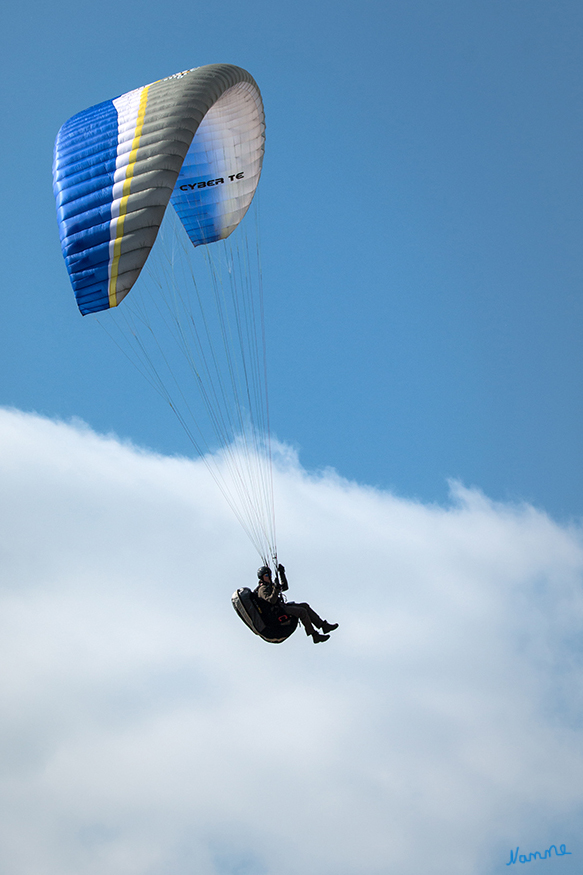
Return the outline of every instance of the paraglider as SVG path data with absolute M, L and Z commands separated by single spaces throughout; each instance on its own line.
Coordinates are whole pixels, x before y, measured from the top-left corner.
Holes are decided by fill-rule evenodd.
M 295 630 L 299 621 L 303 625 L 307 635 L 317 644 L 329 640 L 330 633 L 338 628 L 338 624 L 333 624 L 321 619 L 308 603 L 285 602 L 282 593 L 289 588 L 284 565 L 278 564 L 274 581 L 271 570 L 267 565 L 259 568 L 257 574 L 259 581 L 257 588 L 253 591 L 248 588 L 240 588 L 233 594 L 232 601 L 234 608 L 243 621 L 258 635 L 270 643 L 280 643 L 288 638 Z M 314 627 L 321 629 L 322 635 Z
M 266 375 L 266 350 L 259 245 L 254 250 L 241 223 L 253 200 L 261 172 L 266 129 L 261 94 L 251 74 L 237 66 L 216 63 L 175 74 L 87 109 L 70 118 L 58 132 L 54 150 L 53 181 L 62 251 L 81 315 L 93 315 L 114 309 L 117 318 L 99 323 L 110 334 L 116 328 L 131 349 L 134 363 L 170 405 L 269 570 L 272 561 L 284 579 L 286 575 L 277 560 L 271 443 Z M 307 604 L 284 603 L 278 578 L 274 585 L 264 578 L 255 593 L 245 588 L 236 592 L 232 602 L 243 620 L 265 640 L 279 642 L 290 636 L 300 620 L 315 642 L 327 640 L 326 625 Z M 193 252 L 201 250 L 210 277 L 208 294 L 200 289 L 201 258 L 194 262 Z M 192 389 L 200 395 L 196 415 L 191 407 Z M 168 348 L 174 342 L 181 361 L 177 365 Z

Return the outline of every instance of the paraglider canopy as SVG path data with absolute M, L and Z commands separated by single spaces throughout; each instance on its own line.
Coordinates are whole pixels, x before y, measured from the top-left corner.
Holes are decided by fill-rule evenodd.
M 251 204 L 260 176 L 264 151 L 265 125 L 260 90 L 251 75 L 237 65 L 213 64 L 181 72 L 86 109 L 69 119 L 61 128 L 55 142 L 53 176 L 62 251 L 80 311 L 84 315 L 116 308 L 132 289 L 146 263 L 148 269 L 126 303 L 114 315 L 93 320 L 105 330 L 172 409 L 265 563 L 277 554 L 266 371 L 265 331 L 259 245 L 249 245 L 245 226 L 232 236 Z M 200 273 L 205 264 L 209 274 L 206 288 Z
M 194 246 L 226 238 L 236 228 L 250 205 L 260 176 L 264 149 L 264 115 L 260 91 L 250 74 L 235 65 L 213 64 L 178 73 L 97 105 L 72 117 L 60 128 L 55 145 L 53 177 L 62 250 L 79 308 L 83 315 L 117 306 L 134 285 L 154 244 L 167 204 L 171 201 Z

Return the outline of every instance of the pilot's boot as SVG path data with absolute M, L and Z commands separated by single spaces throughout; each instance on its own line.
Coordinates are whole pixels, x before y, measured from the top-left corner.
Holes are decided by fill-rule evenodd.
M 320 643 L 329 640 L 330 636 L 326 634 L 324 635 L 319 634 L 318 632 L 314 631 L 313 635 L 312 635 L 314 643 Z
M 322 628 L 322 631 L 326 634 L 331 632 L 338 628 L 339 623 L 331 624 L 326 621 L 323 621 L 321 628 Z

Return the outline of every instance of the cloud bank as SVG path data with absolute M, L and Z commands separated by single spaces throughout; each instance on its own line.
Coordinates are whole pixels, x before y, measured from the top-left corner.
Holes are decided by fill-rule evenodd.
M 300 630 L 283 646 L 266 645 L 242 624 L 228 603 L 235 587 L 253 584 L 257 560 L 201 461 L 160 457 L 75 423 L 65 424 L 4 409 L 0 413 L 0 870 L 7 875 L 300 875 L 405 875 L 509 872 L 510 847 L 527 853 L 563 843 L 572 854 L 533 864 L 549 874 L 579 870 L 583 845 L 579 837 L 583 804 L 582 704 L 583 552 L 580 527 L 562 526 L 531 506 L 495 504 L 478 492 L 453 483 L 449 507 L 429 506 L 342 480 L 333 471 L 310 476 L 291 453 L 282 451 L 276 470 L 279 544 L 295 601 L 307 600 L 339 629 L 327 644 L 314 646 Z

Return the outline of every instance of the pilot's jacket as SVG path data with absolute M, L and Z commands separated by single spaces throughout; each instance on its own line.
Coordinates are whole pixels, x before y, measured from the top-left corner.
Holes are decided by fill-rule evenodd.
M 281 594 L 281 589 L 279 585 L 271 581 L 268 583 L 261 581 L 255 591 L 258 597 L 272 604 L 283 603 L 283 600 Z

